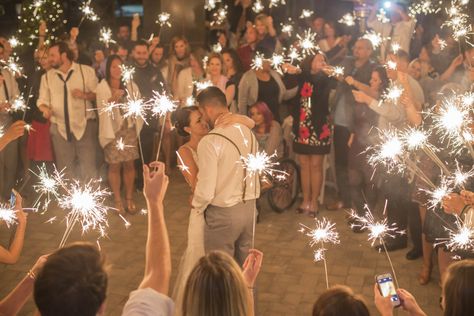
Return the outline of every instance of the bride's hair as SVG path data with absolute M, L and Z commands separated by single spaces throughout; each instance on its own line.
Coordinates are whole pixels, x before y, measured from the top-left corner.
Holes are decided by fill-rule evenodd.
M 242 316 L 253 315 L 250 295 L 249 291 L 240 268 L 233 258 L 221 251 L 214 251 L 201 258 L 190 274 L 187 281 L 184 293 L 182 310 L 184 316 L 200 316 L 204 315 L 209 316 Z
M 191 113 L 195 111 L 199 111 L 199 110 L 197 106 L 188 106 L 190 107 L 185 107 L 177 109 L 172 115 L 172 121 L 173 121 L 179 135 L 185 137 L 189 136 L 189 133 L 185 131 L 185 127 L 189 127 L 190 123 L 190 117 Z

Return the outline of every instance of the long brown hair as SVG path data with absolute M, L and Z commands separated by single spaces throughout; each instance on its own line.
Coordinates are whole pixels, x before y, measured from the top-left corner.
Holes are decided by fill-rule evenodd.
M 355 294 L 348 286 L 337 285 L 323 292 L 313 306 L 312 316 L 339 316 L 343 315 L 360 316 L 370 316 L 369 311 L 363 299 Z
M 444 301 L 444 316 L 459 316 L 474 315 L 474 260 L 464 260 L 455 263 L 450 266 L 445 280 L 443 289 Z

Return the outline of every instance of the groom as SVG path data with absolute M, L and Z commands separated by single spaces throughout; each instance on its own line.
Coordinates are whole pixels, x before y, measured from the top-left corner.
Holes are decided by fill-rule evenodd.
M 256 138 L 248 127 L 238 124 L 215 127 L 223 117 L 230 114 L 224 93 L 216 87 L 208 87 L 199 93 L 197 100 L 203 119 L 208 122 L 212 129 L 210 133 L 201 140 L 197 148 L 199 170 L 192 205 L 193 211 L 204 212 L 205 221 L 204 234 L 204 245 L 206 253 L 213 250 L 219 250 L 224 251 L 235 258 L 238 263 L 242 265 L 251 246 L 253 230 L 253 225 L 256 199 L 260 193 L 259 183 L 254 176 L 246 176 L 246 172 L 240 161 L 241 157 L 246 157 L 250 153 L 256 154 L 258 146 Z

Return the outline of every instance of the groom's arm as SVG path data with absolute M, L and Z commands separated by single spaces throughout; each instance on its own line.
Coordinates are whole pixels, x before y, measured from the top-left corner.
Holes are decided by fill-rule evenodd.
M 212 201 L 215 195 L 218 172 L 218 150 L 215 137 L 211 136 L 205 136 L 200 142 L 197 149 L 198 157 L 198 171 L 196 187 L 194 192 L 192 204 L 193 211 L 203 212 Z

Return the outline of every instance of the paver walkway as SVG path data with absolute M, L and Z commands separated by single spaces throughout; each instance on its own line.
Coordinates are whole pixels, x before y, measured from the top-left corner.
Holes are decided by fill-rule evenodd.
M 258 280 L 258 315 L 267 316 L 290 315 L 311 315 L 312 304 L 318 296 L 326 287 L 322 262 L 313 263 L 313 252 L 309 246 L 307 237 L 298 232 L 299 222 L 311 226 L 312 220 L 291 210 L 279 215 L 267 208 L 262 211 L 256 234 L 256 247 L 264 252 L 264 264 Z M 122 221 L 116 216 L 110 215 L 109 220 L 108 239 L 102 239 L 100 245 L 111 265 L 107 305 L 107 315 L 119 315 L 130 291 L 137 287 L 143 275 L 146 234 L 146 217 L 142 215 L 128 216 L 132 227 L 125 229 Z M 327 258 L 330 284 L 345 284 L 364 296 L 370 307 L 372 315 L 377 315 L 372 302 L 374 275 L 390 271 L 385 255 L 372 249 L 366 239 L 366 234 L 353 234 L 345 223 L 344 211 L 322 211 L 320 216 L 324 216 L 337 224 L 336 228 L 340 235 L 341 245 L 328 247 Z M 61 219 L 62 210 L 52 210 L 46 215 L 32 214 L 29 217 L 24 249 L 19 262 L 13 266 L 0 265 L 0 297 L 4 297 L 25 274 L 40 255 L 53 251 L 58 245 L 64 230 L 64 223 L 56 222 L 51 224 L 43 223 L 55 214 Z M 188 200 L 189 191 L 181 176 L 175 171 L 171 179 L 165 204 L 166 219 L 171 240 L 173 267 L 173 281 L 177 271 L 178 262 L 185 247 L 189 207 Z M 440 293 L 437 270 L 433 271 L 433 281 L 425 286 L 418 285 L 417 276 L 421 266 L 421 260 L 410 262 L 405 259 L 406 250 L 391 253 L 398 277 L 400 286 L 409 290 L 414 294 L 422 308 L 431 316 L 441 315 L 438 303 Z M 94 234 L 83 235 L 76 229 L 68 241 L 86 240 L 95 241 Z M 0 241 L 4 246 L 8 241 L 10 233 L 3 225 L 0 229 Z M 32 315 L 34 308 L 31 300 L 19 315 Z M 140 207 L 145 205 L 142 195 L 137 193 L 136 199 Z

